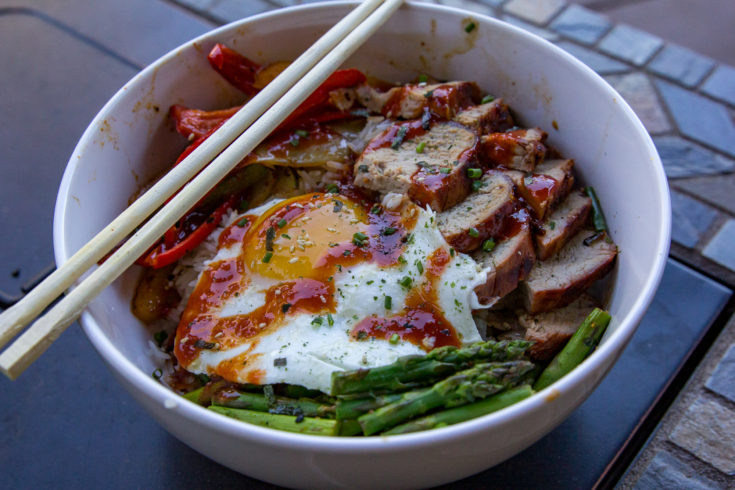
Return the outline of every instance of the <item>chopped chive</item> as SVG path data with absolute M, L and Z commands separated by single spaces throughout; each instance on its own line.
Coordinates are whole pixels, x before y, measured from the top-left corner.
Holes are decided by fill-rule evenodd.
M 360 340 L 364 340 L 369 335 L 364 331 L 362 330 L 357 332 L 357 339 Z
M 485 186 L 485 183 L 483 181 L 479 180 L 474 180 L 472 183 L 472 187 L 473 191 L 476 191 L 480 189 Z
M 423 153 L 426 145 L 426 142 L 422 141 L 416 147 L 416 153 Z
M 403 255 L 400 255 L 397 260 L 398 260 L 398 262 L 405 265 L 407 262 L 407 261 Z
M 479 168 L 468 168 L 467 170 L 467 174 L 470 178 L 475 179 L 479 179 L 482 175 L 482 170 Z
M 157 369 L 152 372 L 152 377 L 157 380 L 160 380 L 163 374 L 163 373 L 161 369 Z
M 443 167 L 439 169 L 439 172 L 443 174 L 448 174 L 451 172 L 451 168 L 447 167 Z
M 249 222 L 248 218 L 244 217 L 239 220 L 238 221 L 236 224 L 238 227 L 242 227 L 246 226 Z
M 391 148 L 395 150 L 399 148 L 403 141 L 408 130 L 407 126 L 401 126 L 398 130 L 396 135 L 393 139 L 391 144 Z
M 360 247 L 364 245 L 368 238 L 368 236 L 363 233 L 359 232 L 353 233 L 353 237 L 352 241 L 356 246 Z
M 382 212 L 382 208 L 377 204 L 376 204 L 371 208 L 370 212 L 373 214 L 381 214 Z
M 486 95 L 482 98 L 481 103 L 484 104 L 489 103 L 495 100 L 495 97 L 491 95 L 487 94 L 489 95 Z
M 419 83 L 427 83 L 428 81 L 428 76 L 424 74 L 420 74 L 418 78 Z
M 289 303 L 284 303 L 281 308 L 283 313 L 285 313 L 289 310 L 292 305 Z
M 301 129 L 297 129 L 296 131 L 295 129 L 295 134 L 299 136 L 300 137 L 305 137 L 309 136 L 309 132 L 305 130 Z
M 334 320 L 331 313 L 328 313 L 327 316 L 327 321 L 329 326 L 333 326 L 334 324 Z
M 400 338 L 400 336 L 396 333 L 394 333 L 390 338 L 389 342 L 392 344 L 397 344 Z
M 384 305 L 385 309 L 390 310 L 392 307 L 392 297 L 390 296 L 385 296 L 384 301 Z
M 483 245 L 482 246 L 483 251 L 488 252 L 492 251 L 493 250 L 495 246 L 495 242 L 493 238 L 484 241 Z
M 337 193 L 339 190 L 338 185 L 334 183 L 329 183 L 331 184 L 327 185 L 326 189 L 328 193 Z
M 385 227 L 381 232 L 382 235 L 387 236 L 393 235 L 397 230 L 397 228 L 391 227 Z
M 289 235 L 285 233 L 281 235 L 282 237 L 283 238 L 289 240 L 287 239 L 291 239 L 290 235 Z
M 451 257 L 454 257 L 455 253 L 455 249 L 454 248 L 450 248 L 449 252 Z
M 468 33 L 472 32 L 476 27 L 476 24 L 473 22 L 471 22 L 465 26 L 465 32 Z
M 405 276 L 397 282 L 403 287 L 409 290 L 412 284 L 412 280 L 409 276 Z
M 273 252 L 269 251 L 267 251 L 264 256 L 262 260 L 264 263 L 268 263 L 271 259 L 273 255 Z
M 423 264 L 422 264 L 420 260 L 417 259 L 415 262 L 416 267 L 419 273 L 419 274 L 423 274 L 424 270 Z
M 472 227 L 470 228 L 469 228 L 468 232 L 471 237 L 479 237 L 479 232 L 476 228 Z
M 318 316 L 314 318 L 313 318 L 311 322 L 312 325 L 322 325 L 323 321 L 322 317 Z
M 431 90 L 426 92 L 425 91 L 424 96 L 425 98 L 429 98 L 432 97 L 434 90 Z
M 556 225 L 557 224 L 553 221 L 550 221 L 548 224 L 548 226 L 550 230 L 554 230 Z
M 279 220 L 277 224 L 279 228 L 282 228 L 286 226 L 287 225 L 287 221 L 285 218 L 281 218 L 283 219 Z

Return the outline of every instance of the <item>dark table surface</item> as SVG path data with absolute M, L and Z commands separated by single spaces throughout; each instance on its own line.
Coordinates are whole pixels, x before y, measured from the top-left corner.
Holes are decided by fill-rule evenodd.
M 52 212 L 56 191 L 67 159 L 90 119 L 109 97 L 139 69 L 173 47 L 209 29 L 210 24 L 164 2 L 135 0 L 125 2 L 81 0 L 58 2 L 38 0 L 16 9 L 10 2 L 0 1 L 0 113 L 3 117 L 0 140 L 0 225 L 5 237 L 0 242 L 0 289 L 8 296 L 19 295 L 22 285 L 53 262 L 51 235 Z M 117 385 L 77 325 L 72 326 L 16 383 L 0 378 L 0 433 L 4 434 L 0 452 L 0 488 L 89 487 L 122 488 L 269 486 L 231 471 L 194 452 L 161 429 Z M 703 339 L 733 292 L 680 263 L 670 260 L 654 302 L 619 362 L 591 397 L 562 425 L 526 451 L 496 467 L 455 484 L 470 487 L 528 488 L 539 487 L 589 488 L 597 484 L 610 485 L 638 448 L 629 441 L 646 437 L 662 395 L 676 389 L 669 384 L 697 344 Z

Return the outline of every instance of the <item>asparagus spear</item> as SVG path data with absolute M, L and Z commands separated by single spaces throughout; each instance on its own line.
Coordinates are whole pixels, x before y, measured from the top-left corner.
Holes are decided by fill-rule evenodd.
M 401 434 L 432 429 L 458 423 L 491 413 L 511 405 L 533 394 L 533 390 L 530 385 L 523 385 L 497 394 L 477 402 L 441 411 L 397 426 L 383 434 L 388 435 Z
M 534 368 L 534 364 L 528 361 L 511 361 L 499 363 L 488 363 L 478 364 L 471 368 L 460 372 L 438 382 L 429 389 L 417 392 L 415 391 L 404 393 L 400 400 L 359 417 L 358 420 L 365 435 L 372 435 L 439 407 L 449 408 L 471 403 L 499 392 L 509 387 L 525 382 Z
M 290 415 L 302 415 L 310 417 L 334 418 L 335 409 L 334 405 L 324 405 L 312 400 L 306 399 L 294 399 L 275 396 L 271 402 L 265 394 L 244 392 L 232 389 L 227 389 L 216 392 L 212 397 L 212 404 L 214 405 L 232 408 L 247 409 L 275 414 Z
M 524 340 L 496 341 L 489 340 L 475 343 L 465 347 L 446 346 L 435 349 L 424 356 L 406 356 L 389 365 L 374 368 L 332 373 L 332 394 L 337 395 L 372 392 L 380 390 L 397 391 L 432 383 L 450 374 L 467 368 L 476 362 L 489 362 L 515 360 L 523 356 L 530 343 Z
M 310 417 L 282 415 L 256 411 L 217 406 L 210 406 L 209 409 L 217 413 L 243 421 L 256 425 L 292 432 L 314 435 L 334 436 L 338 434 L 338 426 L 336 420 L 332 420 Z
M 206 407 L 209 403 L 203 403 L 200 398 L 204 390 L 204 386 L 201 387 L 181 396 L 192 402 Z
M 533 387 L 535 391 L 540 391 L 561 378 L 582 362 L 598 343 L 609 323 L 611 318 L 608 312 L 595 308 L 586 318 L 565 346 L 552 360 L 536 381 Z
M 357 420 L 342 420 L 338 422 L 338 432 L 339 436 L 353 436 L 362 435 L 362 429 Z
M 337 420 L 355 419 L 364 414 L 370 411 L 397 401 L 402 397 L 402 393 L 390 393 L 385 395 L 371 396 L 367 396 L 362 398 L 350 399 L 339 399 L 336 404 L 336 416 Z

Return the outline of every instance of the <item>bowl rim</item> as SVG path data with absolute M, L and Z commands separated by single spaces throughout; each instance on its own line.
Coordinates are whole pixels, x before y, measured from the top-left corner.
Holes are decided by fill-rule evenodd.
M 619 327 L 576 369 L 552 385 L 505 409 L 454 425 L 422 432 L 389 436 L 353 437 L 314 436 L 286 432 L 253 425 L 222 416 L 191 402 L 181 402 L 182 398 L 144 372 L 124 356 L 104 334 L 88 309 L 80 316 L 83 330 L 100 355 L 111 368 L 151 399 L 181 411 L 181 417 L 192 419 L 219 432 L 226 432 L 238 438 L 265 442 L 273 446 L 299 449 L 340 451 L 346 453 L 363 452 L 367 450 L 397 451 L 406 448 L 459 440 L 495 426 L 500 426 L 514 418 L 530 414 L 548 403 L 558 393 L 570 391 L 585 380 L 589 374 L 602 368 L 608 357 L 623 349 L 633 334 L 653 298 L 664 271 L 670 245 L 671 211 L 668 184 L 662 164 L 650 135 L 629 105 L 601 76 L 570 54 L 547 40 L 506 22 L 482 14 L 448 6 L 409 1 L 400 8 L 420 9 L 438 14 L 449 13 L 469 16 L 495 29 L 506 30 L 543 49 L 550 49 L 577 69 L 590 83 L 594 83 L 616 100 L 624 116 L 644 138 L 648 154 L 641 157 L 649 160 L 654 169 L 656 188 L 660 189 L 659 205 L 663 212 L 655 245 L 656 259 L 639 296 L 628 313 L 621 319 Z M 357 1 L 343 0 L 287 7 L 244 18 L 209 31 L 169 51 L 126 82 L 101 109 L 90 123 L 77 144 L 64 172 L 56 200 L 53 224 L 53 244 L 57 264 L 63 264 L 71 255 L 65 239 L 66 212 L 70 199 L 70 190 L 77 163 L 77 156 L 92 141 L 95 128 L 119 102 L 130 86 L 145 78 L 192 45 L 205 43 L 237 28 L 241 25 L 281 16 L 290 16 L 302 11 L 341 9 L 357 6 Z

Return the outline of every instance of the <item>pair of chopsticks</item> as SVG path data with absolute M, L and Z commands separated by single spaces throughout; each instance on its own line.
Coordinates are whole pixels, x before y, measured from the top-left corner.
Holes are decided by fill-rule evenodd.
M 113 254 L 0 354 L 0 370 L 11 379 L 15 379 L 52 344 L 69 325 L 75 321 L 89 302 L 128 268 L 164 234 L 180 217 L 182 213 L 192 207 L 266 137 L 382 25 L 402 4 L 404 0 L 365 0 L 325 34 L 213 134 L 47 278 L 16 304 L 0 314 L 0 348 L 6 344 L 89 269 L 129 235 L 173 194 L 181 189 L 172 199 Z

